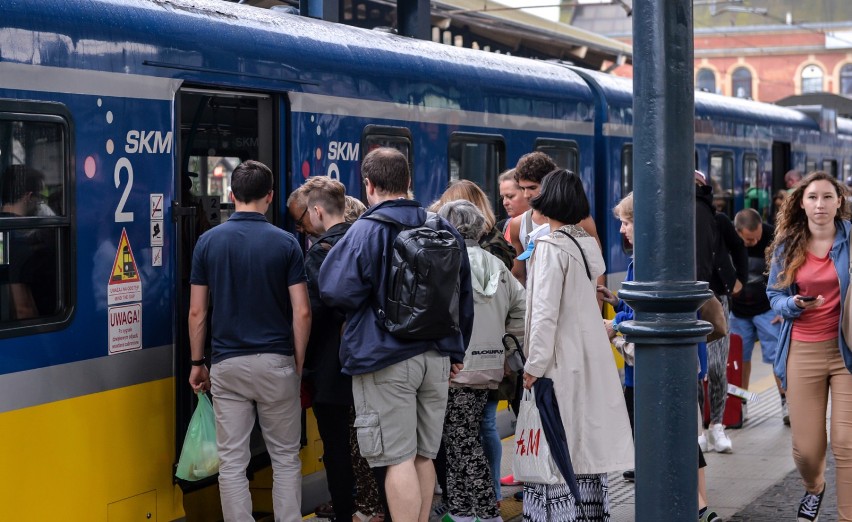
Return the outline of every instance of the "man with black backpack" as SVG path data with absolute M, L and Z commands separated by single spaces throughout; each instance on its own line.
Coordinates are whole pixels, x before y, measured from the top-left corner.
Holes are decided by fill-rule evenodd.
M 377 475 L 380 488 L 384 486 L 391 517 L 398 522 L 428 521 L 435 480 L 433 460 L 440 446 L 450 375 L 460 371 L 473 326 L 473 305 L 469 264 L 463 239 L 451 225 L 436 215 L 427 213 L 418 202 L 406 199 L 411 180 L 406 156 L 394 149 L 379 148 L 366 155 L 360 167 L 370 207 L 328 254 L 319 275 L 320 296 L 326 304 L 346 312 L 346 325 L 339 355 L 344 373 L 352 375 L 359 448 Z

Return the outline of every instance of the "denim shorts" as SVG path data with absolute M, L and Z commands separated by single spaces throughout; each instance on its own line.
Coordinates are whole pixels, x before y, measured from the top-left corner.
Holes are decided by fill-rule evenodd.
M 431 459 L 436 457 L 440 446 L 447 401 L 450 364 L 449 358 L 433 350 L 370 373 L 353 376 L 352 380 L 356 417 L 355 424 L 360 452 L 372 468 L 398 464 L 418 455 Z
M 740 317 L 730 314 L 730 328 L 732 333 L 740 336 L 743 341 L 743 361 L 749 363 L 752 359 L 752 354 L 756 340 L 760 341 L 763 362 L 773 364 L 775 359 L 781 326 L 781 321 L 772 325 L 772 321 L 777 315 L 772 309 L 756 316 L 750 317 Z

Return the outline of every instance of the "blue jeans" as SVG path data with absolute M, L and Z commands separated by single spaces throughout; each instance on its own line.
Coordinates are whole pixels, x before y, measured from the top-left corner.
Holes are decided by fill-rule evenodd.
M 760 340 L 763 363 L 774 364 L 781 324 L 780 320 L 775 324 L 770 323 L 777 315 L 772 309 L 759 315 L 751 317 L 739 317 L 733 314 L 730 315 L 731 325 L 731 332 L 740 336 L 743 342 L 743 361 L 751 362 L 755 341 Z
M 480 435 L 484 452 L 489 465 L 497 501 L 502 499 L 500 480 L 500 470 L 502 455 L 502 444 L 496 428 L 496 413 L 498 402 L 497 400 L 489 400 L 486 404 L 480 428 Z

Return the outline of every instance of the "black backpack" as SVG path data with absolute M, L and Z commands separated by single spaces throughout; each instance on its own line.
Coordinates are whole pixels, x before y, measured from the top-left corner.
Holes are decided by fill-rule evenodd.
M 438 216 L 432 214 L 419 227 L 408 227 L 386 216 L 373 214 L 363 218 L 393 225 L 399 232 L 392 245 L 392 258 L 386 280 L 386 300 L 376 311 L 383 327 L 394 336 L 402 339 L 415 340 L 439 339 L 459 333 L 459 272 L 461 265 L 461 249 L 454 235 L 448 231 L 440 229 Z

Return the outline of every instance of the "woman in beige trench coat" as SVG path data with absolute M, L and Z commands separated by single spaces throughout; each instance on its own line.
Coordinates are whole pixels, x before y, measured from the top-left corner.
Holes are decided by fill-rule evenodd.
M 597 241 L 575 224 L 589 215 L 589 204 L 579 176 L 564 170 L 557 170 L 544 177 L 540 195 L 531 201 L 532 207 L 548 218 L 552 232 L 536 241 L 527 282 L 526 345 L 524 349 L 527 357 L 524 373 L 524 386 L 529 389 L 538 377 L 552 378 L 585 513 L 590 521 L 610 521 L 606 473 L 631 469 L 634 465 L 633 441 L 618 374 L 596 300 L 596 280 L 606 269 Z M 573 521 L 581 516 L 567 485 L 524 484 L 524 521 Z

